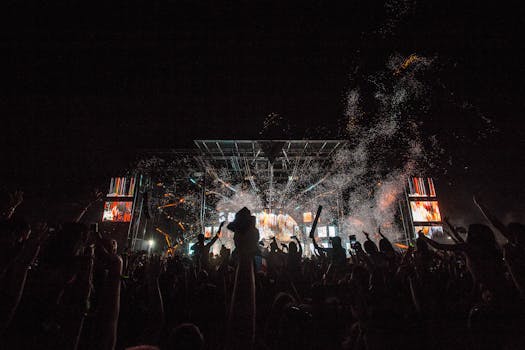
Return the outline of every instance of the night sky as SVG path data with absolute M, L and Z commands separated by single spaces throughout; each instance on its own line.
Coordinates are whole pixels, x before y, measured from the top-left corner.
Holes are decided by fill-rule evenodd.
M 355 1 L 343 8 L 323 1 L 307 1 L 298 6 L 244 2 L 218 7 L 193 6 L 191 2 L 165 1 L 129 2 L 124 6 L 92 3 L 56 6 L 36 2 L 11 3 L 0 39 L 2 70 L 0 103 L 2 143 L 2 187 L 25 189 L 28 204 L 23 209 L 27 212 L 54 202 L 68 203 L 84 197 L 93 187 L 104 186 L 110 176 L 119 175 L 131 165 L 139 149 L 193 147 L 192 139 L 257 139 L 267 114 L 277 113 L 288 119 L 292 126 L 291 138 L 342 138 L 345 124 L 345 96 L 351 84 L 350 76 L 357 66 L 362 74 L 383 68 L 391 54 L 416 54 L 435 58 L 436 99 L 423 127 L 423 134 L 438 134 L 448 156 L 454 160 L 445 173 L 435 173 L 450 216 L 469 215 L 471 194 L 480 189 L 500 214 L 523 213 L 525 205 L 519 201 L 525 192 L 523 183 L 525 134 L 523 127 L 525 41 L 519 33 L 525 24 L 522 8 L 504 6 L 498 1 L 484 6 L 477 0 L 458 5 L 456 1 Z M 493 132 L 486 133 L 487 123 L 480 119 L 481 115 L 488 119 Z

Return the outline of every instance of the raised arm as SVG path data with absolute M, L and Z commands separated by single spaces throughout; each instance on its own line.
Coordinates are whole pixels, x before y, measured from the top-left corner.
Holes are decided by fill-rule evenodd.
M 459 243 L 463 243 L 465 242 L 456 229 L 451 223 L 447 217 L 446 218 L 445 216 L 444 221 L 447 225 L 449 228 L 451 233 L 452 233 L 451 237 L 457 242 Z
M 452 244 L 445 244 L 439 243 L 427 237 L 423 234 L 422 233 L 418 235 L 418 238 L 422 239 L 430 245 L 436 249 L 441 250 L 458 252 L 459 251 L 464 251 L 466 247 L 466 243 Z
M 205 248 L 209 248 L 217 241 L 218 237 L 216 234 L 209 242 L 205 244 Z
M 98 337 L 97 338 L 97 349 L 111 350 L 115 348 L 117 336 L 117 326 L 120 308 L 120 295 L 122 264 L 122 260 L 120 256 L 111 254 L 107 259 L 106 264 L 108 272 L 107 279 L 105 284 L 100 291 L 100 299 L 99 312 L 97 316 L 96 324 Z
M 89 202 L 82 210 L 73 220 L 73 222 L 80 222 L 80 221 L 87 211 L 93 204 L 102 199 L 102 192 L 98 191 L 96 191 L 94 195 L 94 199 Z
M 303 251 L 302 246 L 297 236 L 294 236 L 294 237 L 296 241 L 297 242 L 299 255 L 301 256 L 303 255 Z
M 0 279 L 0 289 L 3 296 L 0 302 L 0 335 L 6 330 L 15 314 L 24 290 L 27 276 L 30 265 L 34 262 L 38 255 L 40 250 L 40 246 L 47 236 L 47 227 L 43 227 L 43 231 L 35 233 L 36 236 L 26 241 L 20 253 L 9 266 Z
M 165 315 L 164 312 L 164 306 L 159 284 L 159 277 L 163 268 L 163 262 L 160 256 L 154 255 L 148 258 L 150 258 L 147 265 L 146 275 L 148 291 L 148 298 L 149 296 L 148 304 L 147 325 L 144 339 L 147 339 L 149 344 L 157 344 L 161 335 L 161 331 L 164 324 Z
M 514 242 L 513 235 L 509 231 L 505 225 L 494 215 L 489 210 L 482 202 L 482 201 L 474 195 L 473 200 L 476 205 L 480 210 L 484 216 L 489 222 L 491 224 L 509 241 Z
M 218 239 L 221 232 L 223 226 L 225 222 L 223 220 L 220 225 L 218 230 L 216 234 L 212 239 L 212 240 L 205 245 L 205 248 L 210 248 L 217 240 Z
M 329 253 L 330 253 L 332 248 L 326 248 L 318 245 L 315 239 L 316 238 L 312 238 L 313 244 L 315 249 L 322 252 Z

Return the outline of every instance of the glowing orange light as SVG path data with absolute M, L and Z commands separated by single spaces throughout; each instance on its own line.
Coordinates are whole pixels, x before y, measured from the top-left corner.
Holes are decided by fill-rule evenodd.
M 308 223 L 312 222 L 313 221 L 312 214 L 311 212 L 307 212 L 303 213 L 303 222 Z
M 395 246 L 399 248 L 407 250 L 409 247 L 406 245 L 398 243 L 394 243 Z
M 401 65 L 394 73 L 396 75 L 400 74 L 401 72 L 402 71 L 406 69 L 411 65 L 421 59 L 415 54 L 411 54 Z

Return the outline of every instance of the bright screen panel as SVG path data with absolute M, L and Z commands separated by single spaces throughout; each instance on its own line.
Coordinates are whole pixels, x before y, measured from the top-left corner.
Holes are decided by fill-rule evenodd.
M 305 223 L 309 223 L 313 221 L 312 213 L 310 212 L 307 212 L 303 213 L 303 222 Z
M 109 197 L 133 197 L 135 189 L 135 177 L 130 178 L 124 177 L 113 177 L 111 179 L 108 194 Z
M 438 202 L 436 201 L 410 201 L 410 205 L 412 214 L 413 222 L 441 222 L 441 217 L 439 209 Z
M 443 231 L 443 227 L 441 226 L 415 226 L 414 229 L 414 237 L 417 238 L 418 236 L 419 231 L 422 231 L 424 235 L 430 238 L 434 236 L 442 236 L 444 232 Z
M 103 221 L 120 222 L 131 222 L 132 202 L 108 201 L 104 203 Z

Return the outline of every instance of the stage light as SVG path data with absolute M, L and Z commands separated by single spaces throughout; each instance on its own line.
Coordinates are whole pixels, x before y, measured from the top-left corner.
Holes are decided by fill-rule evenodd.
M 149 247 L 153 247 L 155 243 L 155 241 L 151 239 L 147 241 L 149 242 L 148 243 Z

